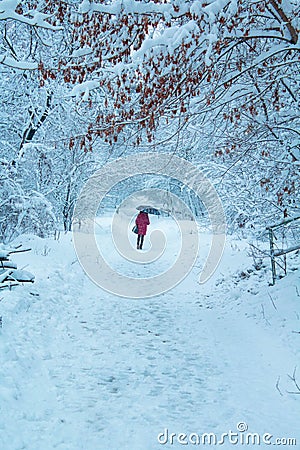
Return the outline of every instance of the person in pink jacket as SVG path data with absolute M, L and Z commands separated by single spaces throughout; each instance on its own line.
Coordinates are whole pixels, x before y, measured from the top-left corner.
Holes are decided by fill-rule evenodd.
M 138 214 L 138 215 L 135 221 L 136 224 L 138 228 L 137 245 L 137 249 L 142 249 L 142 248 L 144 241 L 144 236 L 146 235 L 147 231 L 147 227 L 150 223 L 149 219 L 148 214 L 142 211 Z

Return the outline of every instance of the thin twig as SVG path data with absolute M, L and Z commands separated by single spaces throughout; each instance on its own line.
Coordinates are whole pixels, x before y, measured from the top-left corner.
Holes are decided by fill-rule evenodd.
M 9 251 L 9 254 L 13 254 L 18 253 L 31 251 L 30 247 L 29 249 L 19 250 L 15 250 Z
M 268 294 L 269 298 L 270 298 L 275 310 L 277 310 L 277 308 L 275 304 L 271 295 L 270 294 L 269 292 Z
M 298 383 L 297 382 L 296 377 L 296 373 L 297 365 L 294 369 L 293 374 L 292 376 L 288 374 L 288 378 L 289 376 L 290 380 L 292 380 L 294 384 L 297 389 L 297 391 L 286 391 L 290 394 L 300 394 L 300 387 Z
M 282 397 L 283 395 L 279 387 L 280 377 L 280 375 L 277 380 L 276 387 L 276 388 L 280 394 Z
M 248 245 L 256 250 L 260 253 L 261 253 L 260 257 L 262 258 L 265 257 L 270 257 L 270 253 L 269 250 L 264 250 L 260 249 L 253 244 L 254 243 L 249 243 L 250 244 Z M 261 255 L 265 255 L 266 256 L 263 256 Z

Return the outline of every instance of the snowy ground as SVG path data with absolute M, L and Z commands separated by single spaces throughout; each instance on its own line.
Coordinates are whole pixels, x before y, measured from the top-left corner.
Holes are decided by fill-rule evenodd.
M 198 260 L 193 270 L 183 282 L 171 291 L 153 298 L 139 300 L 119 298 L 102 290 L 91 282 L 78 264 L 72 244 L 72 234 L 66 234 L 57 241 L 27 236 L 20 237 L 16 242 L 31 246 L 33 252 L 14 256 L 19 268 L 28 263 L 28 269 L 36 275 L 36 283 L 1 293 L 0 314 L 4 319 L 0 339 L 1 353 L 0 384 L 0 450 L 153 450 L 204 446 L 196 443 L 203 433 L 215 433 L 219 444 L 205 446 L 215 448 L 270 448 L 278 438 L 296 438 L 297 445 L 281 440 L 285 448 L 300 448 L 299 406 L 300 394 L 287 393 L 298 389 L 289 377 L 299 363 L 300 325 L 300 295 L 299 270 L 292 271 L 274 287 L 267 286 L 270 279 L 269 267 L 248 274 L 247 269 L 253 268 L 246 241 L 228 238 L 223 258 L 217 271 L 208 283 L 199 286 L 197 279 L 202 262 Z M 114 263 L 126 273 L 128 263 L 109 252 L 110 230 L 107 218 L 103 218 L 99 228 L 101 244 Z M 166 219 L 161 219 L 160 227 L 169 233 L 167 253 L 171 261 L 177 250 L 177 239 Z M 243 445 L 247 433 L 259 433 L 260 445 Z M 209 247 L 210 237 L 203 232 L 200 245 Z M 226 439 L 221 445 L 221 434 L 231 431 L 238 434 Z M 290 256 L 290 268 L 296 268 L 296 256 Z M 295 377 L 300 385 L 300 367 Z M 152 267 L 148 265 L 145 269 L 149 275 Z M 169 261 L 165 255 L 162 265 Z M 136 271 L 141 271 L 141 265 L 137 265 Z M 153 274 L 158 269 L 154 263 Z

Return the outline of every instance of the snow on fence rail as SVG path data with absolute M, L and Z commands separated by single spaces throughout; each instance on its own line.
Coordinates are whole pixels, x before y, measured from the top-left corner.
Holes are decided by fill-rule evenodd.
M 32 249 L 21 249 L 21 245 L 12 249 L 5 248 L 2 244 L 1 246 L 0 251 L 0 289 L 7 287 L 10 289 L 14 286 L 18 285 L 22 283 L 34 282 L 34 275 L 31 273 L 22 269 L 17 269 L 17 264 L 10 260 L 10 255 L 12 254 L 30 251 Z
M 283 269 L 286 275 L 286 254 L 300 249 L 300 238 L 299 234 L 297 235 L 298 241 L 296 244 L 285 248 L 275 248 L 275 241 L 277 238 L 273 230 L 283 229 L 287 225 L 300 219 L 300 216 L 298 216 L 293 218 L 287 219 L 277 224 L 272 225 L 266 228 L 269 234 L 270 252 L 271 263 L 272 275 L 272 285 L 274 285 L 277 277 L 276 272 L 276 264 Z M 283 266 L 274 258 L 284 256 L 284 264 Z

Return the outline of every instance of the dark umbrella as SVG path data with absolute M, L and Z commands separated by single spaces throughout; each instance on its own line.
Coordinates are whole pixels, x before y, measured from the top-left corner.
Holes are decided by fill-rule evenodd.
M 150 214 L 159 215 L 161 214 L 159 210 L 158 209 L 151 206 L 143 205 L 141 205 L 136 208 L 136 209 L 142 212 L 144 212 Z

